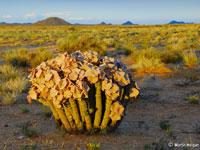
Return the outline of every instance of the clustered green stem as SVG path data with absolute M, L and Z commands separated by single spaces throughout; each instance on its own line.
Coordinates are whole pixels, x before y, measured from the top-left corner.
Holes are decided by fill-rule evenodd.
M 101 90 L 101 82 L 100 81 L 95 84 L 96 90 L 96 96 L 95 94 L 96 100 L 96 108 L 95 117 L 94 124 L 94 128 L 99 128 L 100 122 L 101 122 L 102 110 L 102 105 Z
M 82 132 L 86 129 L 84 129 L 84 123 L 87 131 L 91 131 L 94 129 L 99 129 L 103 130 L 115 127 L 118 121 L 111 121 L 110 117 L 109 116 L 111 112 L 111 107 L 114 101 L 109 98 L 110 97 L 104 96 L 102 96 L 103 92 L 101 89 L 101 83 L 100 81 L 95 84 L 95 92 L 96 90 L 95 97 L 95 106 L 93 106 L 97 108 L 91 108 L 95 110 L 94 113 L 93 111 L 95 117 L 92 120 L 91 114 L 89 110 L 91 109 L 90 106 L 89 102 L 87 102 L 87 99 L 73 99 L 71 98 L 67 100 L 64 104 L 62 104 L 60 108 L 58 108 L 53 104 L 51 100 L 48 100 L 38 99 L 38 101 L 47 106 L 49 106 L 55 119 L 57 126 L 61 126 L 60 121 L 62 124 L 68 132 L 77 131 Z M 121 87 L 120 91 L 120 95 L 118 100 L 123 104 L 125 101 L 124 99 L 126 94 L 126 89 Z M 103 102 L 105 102 L 105 105 L 103 105 Z M 103 101 L 104 98 L 105 97 L 105 101 L 104 99 Z

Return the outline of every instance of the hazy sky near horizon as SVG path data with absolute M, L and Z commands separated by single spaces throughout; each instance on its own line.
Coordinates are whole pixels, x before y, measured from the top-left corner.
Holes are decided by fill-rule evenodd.
M 107 23 L 120 24 L 124 22 L 129 20 L 134 23 L 139 24 L 163 24 L 167 23 L 172 20 L 200 23 L 200 0 L 0 0 L 0 22 L 10 22 L 8 23 L 18 22 L 22 23 L 27 22 L 33 22 L 50 17 L 58 17 L 62 18 L 71 23 L 77 23 L 92 24 L 99 23 L 103 21 Z

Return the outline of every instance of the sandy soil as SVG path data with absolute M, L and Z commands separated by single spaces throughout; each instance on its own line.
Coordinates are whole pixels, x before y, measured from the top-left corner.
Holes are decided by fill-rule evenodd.
M 91 142 L 100 143 L 100 150 L 138 150 L 149 149 L 155 149 L 155 145 L 164 147 L 165 150 L 170 149 L 167 145 L 169 141 L 180 143 L 189 143 L 200 144 L 200 104 L 189 104 L 187 99 L 189 95 L 197 94 L 200 98 L 200 84 L 199 80 L 185 85 L 183 83 L 185 79 L 184 73 L 178 74 L 176 75 L 173 73 L 166 76 L 162 76 L 155 74 L 149 74 L 137 79 L 141 89 L 141 94 L 138 100 L 131 102 L 130 103 L 127 108 L 126 115 L 123 121 L 119 127 L 115 132 L 105 135 L 95 135 L 91 136 L 87 135 L 70 135 L 61 130 L 57 129 L 54 123 L 54 119 L 46 117 L 43 114 L 44 109 L 41 105 L 36 103 L 32 104 L 27 104 L 24 98 L 15 104 L 9 105 L 4 105 L 0 106 L 0 149 L 15 150 L 21 149 L 27 146 L 27 149 L 56 150 L 62 150 L 85 149 L 85 144 Z M 38 135 L 37 137 L 27 138 L 19 137 L 23 136 L 21 127 L 19 126 L 29 121 L 32 122 L 31 129 L 37 131 Z M 169 131 L 163 130 L 160 127 L 160 121 L 164 119 L 168 120 L 172 126 L 171 131 L 171 136 Z M 28 108 L 29 112 L 25 113 L 22 113 L 22 107 Z M 200 73 L 197 67 L 198 73 L 200 78 Z M 195 149 L 200 149 L 199 147 Z

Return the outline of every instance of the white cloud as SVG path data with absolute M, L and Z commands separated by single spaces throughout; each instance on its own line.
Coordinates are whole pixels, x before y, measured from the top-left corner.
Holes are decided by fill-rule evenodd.
M 65 11 L 63 12 L 51 12 L 42 14 L 42 16 L 49 17 L 62 16 L 68 16 L 72 13 L 69 11 Z
M 36 14 L 32 13 L 28 13 L 30 14 L 26 14 L 24 17 L 25 19 L 29 19 L 36 18 Z
M 1 16 L 1 18 L 7 19 L 14 18 L 10 15 L 5 15 Z
M 76 17 L 74 18 L 67 18 L 70 20 L 79 21 L 84 20 L 88 20 L 82 17 Z

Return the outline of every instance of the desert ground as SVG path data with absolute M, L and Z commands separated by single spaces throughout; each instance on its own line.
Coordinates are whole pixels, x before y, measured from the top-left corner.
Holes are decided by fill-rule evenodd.
M 9 92 L 3 89 L 4 79 L 1 79 L 0 124 L 0 149 L 5 150 L 29 150 L 33 149 L 48 150 L 72 150 L 77 149 L 79 150 L 90 149 L 89 144 L 99 145 L 100 150 L 155 150 L 182 149 L 200 149 L 200 119 L 200 68 L 199 63 L 189 66 L 183 61 L 174 61 L 156 64 L 153 63 L 148 69 L 147 64 L 140 65 L 136 58 L 139 57 L 138 52 L 134 54 L 135 47 L 137 51 L 145 49 L 150 49 L 150 54 L 153 54 L 151 47 L 157 50 L 172 52 L 176 51 L 174 55 L 181 51 L 187 52 L 193 50 L 197 59 L 200 60 L 199 42 L 200 40 L 198 36 L 200 29 L 200 25 L 173 26 L 143 27 L 139 28 L 134 26 L 125 28 L 117 27 L 116 28 L 97 26 L 95 31 L 91 34 L 96 34 L 98 30 L 103 31 L 103 36 L 100 31 L 97 38 L 106 37 L 107 46 L 104 54 L 121 60 L 131 71 L 141 90 L 139 97 L 128 104 L 125 115 L 121 124 L 117 130 L 111 133 L 105 134 L 88 135 L 84 134 L 72 134 L 66 133 L 64 129 L 58 129 L 55 124 L 54 120 L 49 109 L 38 102 L 33 101 L 33 104 L 29 104 L 26 98 L 29 86 L 20 91 L 14 98 L 10 99 L 4 96 Z M 24 48 L 29 52 L 51 52 L 54 58 L 59 52 L 67 51 L 71 53 L 73 48 L 79 48 L 79 46 L 67 47 L 67 49 L 63 46 L 57 40 L 59 36 L 65 39 L 64 31 L 73 32 L 89 32 L 92 27 L 72 27 L 61 30 L 52 26 L 52 33 L 44 38 L 47 32 L 45 27 L 35 27 L 30 29 L 36 36 L 30 37 L 26 27 L 18 27 L 17 33 L 10 27 L 4 26 L 0 28 L 1 37 L 0 40 L 5 42 L 0 45 L 1 56 L 0 65 L 13 65 L 12 61 L 10 61 L 11 55 L 8 51 Z M 13 66 L 25 73 L 19 78 L 26 77 L 30 72 L 31 68 L 37 66 L 40 61 L 35 62 L 31 62 L 30 66 Z M 168 147 L 169 142 L 191 144 L 195 147 Z M 177 42 L 179 37 L 183 40 L 190 40 L 190 43 L 186 42 Z M 149 28 L 152 29 L 150 34 L 144 38 Z M 191 28 L 195 30 L 191 34 L 186 31 Z M 128 38 L 139 40 L 131 43 Z M 170 34 L 167 41 L 163 35 Z M 177 52 L 177 46 L 181 46 L 182 49 Z M 114 35 L 120 30 L 121 36 Z M 41 38 L 38 30 L 43 30 Z M 14 32 L 10 33 L 6 33 L 7 29 Z M 20 36 L 14 40 L 15 34 Z M 46 29 L 51 32 L 51 26 Z M 8 36 L 5 40 L 3 38 L 5 34 Z M 101 47 L 96 51 L 102 52 Z M 124 47 L 131 44 L 135 46 Z M 151 34 L 154 38 L 151 42 Z M 158 57 L 151 56 L 157 60 Z M 22 36 L 26 37 L 21 41 Z M 90 46 L 95 49 L 100 46 L 94 47 Z M 130 33 L 133 37 L 129 37 Z M 38 31 L 37 36 L 35 31 Z M 123 37 L 122 41 L 119 40 Z M 193 34 L 190 36 L 186 35 Z

